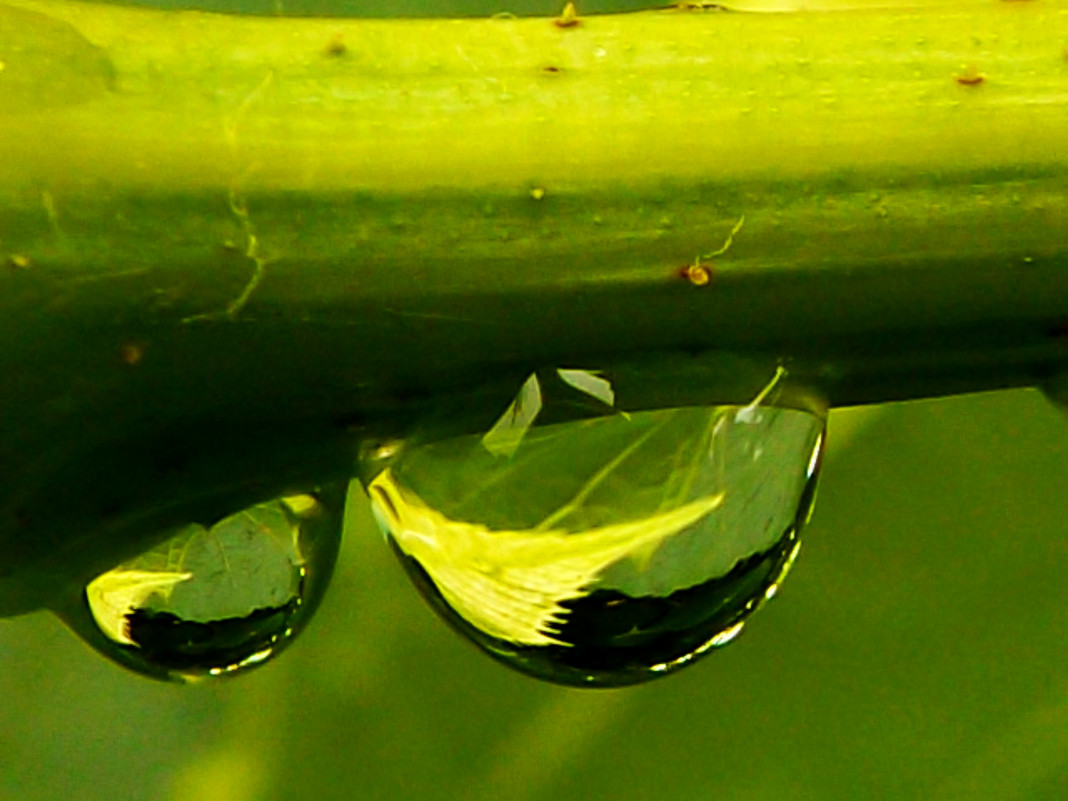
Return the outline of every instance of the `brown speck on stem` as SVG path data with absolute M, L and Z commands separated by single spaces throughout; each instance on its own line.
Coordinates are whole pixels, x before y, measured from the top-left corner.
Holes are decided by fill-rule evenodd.
M 553 65 L 547 65 L 542 68 L 543 73 L 554 75 L 559 74 L 563 71 L 560 67 Z
M 707 261 L 723 255 L 731 248 L 734 239 L 745 223 L 745 217 L 743 214 L 734 226 L 721 247 L 709 254 L 697 256 L 696 260 L 679 270 L 679 275 L 687 280 L 694 286 L 704 286 L 710 283 L 712 276 L 712 271 L 701 262 Z
M 555 26 L 561 28 L 570 28 L 578 26 L 580 22 L 576 6 L 574 2 L 568 2 L 565 6 L 560 16 L 553 21 Z
M 132 342 L 121 345 L 119 352 L 120 358 L 125 365 L 134 366 L 140 363 L 144 356 L 144 347 L 141 343 Z
M 689 264 L 682 268 L 680 272 L 682 277 L 689 281 L 693 286 L 704 286 L 710 283 L 711 279 L 711 273 L 709 269 L 699 264 Z
M 957 75 L 955 79 L 958 84 L 969 86 L 977 86 L 981 84 L 985 81 L 985 76 L 980 73 L 976 65 L 973 63 L 967 66 L 963 72 Z
M 339 32 L 332 37 L 327 44 L 324 51 L 327 56 L 335 58 L 341 57 L 347 53 L 347 47 L 345 43 L 343 34 Z

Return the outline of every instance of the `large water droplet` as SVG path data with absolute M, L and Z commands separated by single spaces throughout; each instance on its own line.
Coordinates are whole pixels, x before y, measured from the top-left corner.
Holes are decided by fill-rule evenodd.
M 797 553 L 799 531 L 811 508 L 825 430 L 821 412 L 774 406 L 780 372 L 754 402 L 744 406 L 688 407 L 626 413 L 616 410 L 613 386 L 601 376 L 583 371 L 557 371 L 553 379 L 564 395 L 548 401 L 543 381 L 533 374 L 489 433 L 394 449 L 367 486 L 375 515 L 416 586 L 447 621 L 500 661 L 539 678 L 577 686 L 617 686 L 640 682 L 672 671 L 737 635 L 748 616 L 776 591 Z M 589 417 L 557 423 L 562 408 L 585 407 Z
M 154 678 L 183 681 L 234 674 L 269 660 L 293 640 L 311 618 L 330 580 L 339 547 L 346 488 L 338 486 L 314 493 L 289 496 L 250 506 L 207 527 L 194 523 L 179 529 L 161 544 L 92 580 L 72 608 L 58 611 L 67 623 L 94 648 L 125 667 Z

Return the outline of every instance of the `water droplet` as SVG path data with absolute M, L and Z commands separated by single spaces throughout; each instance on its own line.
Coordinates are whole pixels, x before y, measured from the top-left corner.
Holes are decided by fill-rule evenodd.
M 163 543 L 93 579 L 70 608 L 56 611 L 91 646 L 119 664 L 153 678 L 182 681 L 235 674 L 271 659 L 293 640 L 314 613 L 330 579 L 338 551 L 346 487 L 334 486 L 312 493 L 288 496 L 250 506 L 209 526 L 190 524 L 175 531 Z
M 448 622 L 498 660 L 536 677 L 574 686 L 621 686 L 669 673 L 735 637 L 750 614 L 775 593 L 798 552 L 800 529 L 811 511 L 824 433 L 821 411 L 777 406 L 781 370 L 751 404 L 624 412 L 616 407 L 614 386 L 598 373 L 570 370 L 530 375 L 509 407 L 485 435 L 459 437 L 403 449 L 366 484 L 373 511 L 409 575 L 428 601 Z

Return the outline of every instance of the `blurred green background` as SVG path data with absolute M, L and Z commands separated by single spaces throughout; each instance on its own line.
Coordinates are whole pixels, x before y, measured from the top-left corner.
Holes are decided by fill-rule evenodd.
M 356 497 L 337 577 L 320 613 L 303 638 L 278 660 L 240 679 L 192 687 L 159 685 L 115 669 L 44 614 L 0 622 L 0 800 L 227 799 L 724 799 L 1068 799 L 1068 455 L 1068 419 L 1034 391 L 1018 391 L 833 412 L 821 496 L 799 560 L 778 598 L 754 618 L 739 641 L 675 676 L 627 691 L 580 691 L 536 683 L 491 661 L 444 627 L 415 595 L 375 529 L 361 495 Z

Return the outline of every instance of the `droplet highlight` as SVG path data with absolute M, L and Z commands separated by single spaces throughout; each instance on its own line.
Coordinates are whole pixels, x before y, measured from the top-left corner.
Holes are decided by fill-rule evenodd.
M 134 671 L 158 679 L 184 681 L 237 674 L 272 659 L 303 630 L 323 597 L 335 564 L 340 541 L 346 488 L 338 486 L 311 493 L 292 495 L 251 506 L 207 526 L 193 523 L 177 530 L 156 547 L 94 578 L 71 609 L 60 610 L 60 616 L 87 642 L 105 656 Z
M 606 687 L 638 683 L 671 672 L 737 637 L 748 617 L 777 591 L 799 550 L 799 532 L 812 507 L 824 434 L 824 417 L 819 411 L 774 406 L 781 370 L 750 405 L 675 408 L 627 413 L 615 408 L 615 392 L 600 373 L 556 370 L 553 392 L 547 392 L 537 374 L 527 379 L 503 414 L 485 435 L 461 437 L 402 449 L 366 486 L 375 516 L 416 587 L 448 622 L 498 660 L 535 677 L 573 686 Z M 588 416 L 556 423 L 564 409 L 583 408 Z

